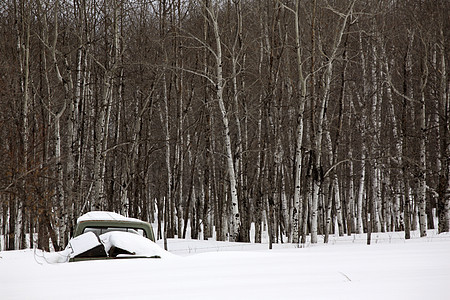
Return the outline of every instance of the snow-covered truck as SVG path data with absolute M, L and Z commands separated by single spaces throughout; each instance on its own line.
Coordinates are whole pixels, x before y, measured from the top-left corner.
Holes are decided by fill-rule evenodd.
M 77 224 L 74 233 L 74 238 L 69 241 L 66 251 L 70 252 L 70 257 L 69 261 L 79 261 L 105 259 L 128 258 L 144 258 L 142 257 L 160 258 L 164 252 L 159 246 L 155 244 L 155 238 L 151 224 L 138 219 L 126 217 L 113 212 L 99 211 L 93 211 L 83 215 L 77 219 Z

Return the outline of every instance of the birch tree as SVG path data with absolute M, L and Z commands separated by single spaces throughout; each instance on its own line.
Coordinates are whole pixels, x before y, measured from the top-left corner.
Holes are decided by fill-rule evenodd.
M 439 35 L 440 65 L 440 70 L 439 101 L 439 108 L 440 120 L 439 124 L 440 144 L 440 154 L 441 168 L 439 178 L 439 195 L 438 206 L 439 228 L 439 232 L 448 232 L 450 229 L 450 144 L 449 140 L 450 130 L 450 108 L 448 78 L 446 55 L 446 45 L 445 47 L 446 36 L 444 35 L 443 22 L 439 25 Z
M 30 45 L 31 9 L 23 2 L 18 2 L 19 7 L 15 7 L 16 19 L 17 26 L 21 26 L 23 28 L 17 28 L 17 48 L 19 60 L 21 78 L 20 83 L 21 91 L 23 96 L 22 103 L 22 119 L 23 155 L 22 173 L 27 174 L 28 169 L 29 137 L 29 116 L 30 94 Z M 11 216 L 15 214 L 17 215 L 10 222 L 14 224 L 15 230 L 14 244 L 16 248 L 20 249 L 25 245 L 22 245 L 22 241 L 23 216 L 24 202 L 18 201 L 16 205 L 17 214 L 15 210 L 10 211 Z M 22 182 L 23 188 L 25 191 L 27 183 L 25 174 Z
M 223 75 L 223 68 L 222 45 L 221 36 L 219 26 L 219 7 L 218 3 L 214 4 L 209 1 L 204 1 L 203 4 L 206 11 L 206 17 L 212 28 L 214 36 L 215 48 L 213 54 L 216 66 L 214 82 L 219 109 L 222 117 L 223 127 L 224 144 L 226 153 L 227 170 L 230 184 L 230 191 L 232 211 L 230 241 L 236 241 L 239 239 L 240 221 L 238 197 L 236 178 L 234 163 L 232 152 L 231 137 L 228 113 L 225 106 L 223 94 L 224 94 L 225 82 Z
M 422 69 L 423 69 L 420 82 L 420 91 L 421 97 L 419 101 L 419 113 L 420 131 L 419 162 L 418 188 L 419 208 L 419 213 L 420 235 L 422 237 L 426 236 L 427 224 L 425 208 L 426 209 L 426 139 L 427 130 L 426 125 L 426 107 L 425 90 L 427 85 L 428 77 L 428 61 L 427 56 L 428 50 L 426 41 L 424 41 L 422 36 L 422 42 L 424 45 L 424 56 L 422 60 Z
M 315 243 L 320 235 L 372 232 L 387 230 L 404 230 L 407 239 L 416 225 L 422 235 L 435 225 L 431 218 L 436 210 L 441 233 L 449 230 L 449 129 L 447 1 L 380 1 L 375 4 L 361 1 L 250 1 L 114 0 L 35 1 L 11 0 L 0 4 L 0 85 L 0 180 L 0 233 L 6 236 L 4 248 L 13 249 L 36 243 L 32 237 L 37 233 L 39 247 L 48 249 L 50 241 L 55 249 L 65 244 L 65 240 L 78 216 L 91 209 L 107 209 L 150 220 L 157 213 L 158 231 L 161 238 L 163 225 L 167 236 L 188 235 L 190 223 L 193 238 L 212 238 L 215 226 L 217 239 L 247 241 L 251 222 L 255 222 L 256 242 L 261 242 L 264 231 L 269 230 L 271 242 L 305 242 L 309 234 Z
M 294 9 L 287 8 L 294 14 L 295 49 L 296 53 L 297 81 L 298 99 L 297 125 L 296 134 L 295 156 L 294 160 L 295 164 L 294 173 L 295 174 L 294 181 L 294 195 L 292 215 L 292 242 L 298 244 L 299 242 L 299 229 L 300 225 L 299 220 L 301 216 L 301 187 L 302 161 L 302 153 L 303 131 L 304 131 L 303 124 L 305 106 L 307 91 L 307 76 L 304 75 L 303 68 L 303 61 L 302 50 L 300 40 L 299 10 L 300 6 L 300 0 L 296 0 Z M 315 0 L 314 5 L 315 7 Z
M 322 180 L 321 176 L 322 164 L 322 145 L 325 115 L 330 95 L 331 81 L 333 73 L 333 64 L 338 54 L 338 50 L 341 43 L 345 28 L 346 28 L 348 19 L 353 12 L 353 7 L 356 1 L 352 1 L 347 8 L 345 13 L 338 13 L 341 19 L 343 19 L 336 32 L 333 40 L 333 44 L 326 58 L 324 78 L 324 86 L 323 95 L 320 103 L 318 106 L 318 113 L 315 136 L 313 145 L 314 153 L 314 164 L 313 187 L 311 214 L 311 243 L 317 243 L 318 226 L 318 202 Z

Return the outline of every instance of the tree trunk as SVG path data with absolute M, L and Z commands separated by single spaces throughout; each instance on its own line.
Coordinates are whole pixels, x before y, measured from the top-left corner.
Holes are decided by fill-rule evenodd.
M 306 80 L 303 74 L 302 67 L 302 59 L 300 43 L 299 14 L 299 4 L 300 0 L 296 0 L 295 5 L 295 12 L 294 16 L 295 20 L 295 31 L 296 61 L 298 73 L 297 85 L 299 96 L 297 118 L 296 143 L 295 151 L 294 188 L 294 198 L 292 214 L 292 243 L 299 244 L 299 232 L 300 224 L 299 220 L 301 216 L 301 184 L 302 162 L 302 152 L 303 130 L 303 125 L 304 111 L 306 99 Z
M 405 239 L 410 239 L 411 223 L 411 216 L 410 193 L 410 184 L 409 180 L 410 172 L 410 167 L 407 161 L 407 147 L 406 138 L 409 134 L 409 127 L 407 123 L 408 115 L 410 108 L 408 97 L 411 100 L 413 96 L 412 84 L 410 80 L 412 64 L 411 52 L 411 48 L 413 44 L 414 38 L 414 33 L 408 30 L 408 44 L 405 55 L 404 59 L 403 80 L 403 95 L 407 95 L 403 99 L 403 108 L 402 115 L 403 135 L 404 139 L 402 153 L 403 153 L 402 166 L 403 177 L 404 183 L 403 182 L 404 194 L 404 211 L 405 233 Z
M 64 248 L 68 240 L 67 233 L 68 233 L 67 228 L 68 219 L 67 216 L 67 209 L 65 200 L 64 185 L 64 179 L 63 168 L 61 158 L 61 142 L 60 125 L 60 121 L 61 117 L 65 110 L 65 106 L 55 117 L 55 149 L 57 176 L 56 190 L 57 196 L 57 201 L 59 206 L 58 217 L 59 240 L 58 241 L 59 249 L 55 249 L 57 251 Z
M 165 162 L 167 174 L 167 192 L 165 196 L 166 206 L 166 214 L 167 220 L 166 218 L 167 225 L 164 230 L 165 234 L 168 238 L 173 238 L 174 236 L 175 221 L 174 212 L 174 200 L 172 199 L 173 193 L 173 185 L 172 181 L 173 179 L 171 161 L 170 133 L 169 128 L 169 118 L 168 103 L 167 86 L 166 77 L 167 76 L 163 75 L 163 83 L 164 87 L 163 98 L 163 106 L 160 110 L 161 121 L 164 126 L 165 148 Z
M 314 153 L 313 186 L 313 194 L 311 212 L 311 243 L 317 243 L 318 223 L 318 200 L 323 178 L 322 169 L 322 145 L 324 125 L 325 115 L 330 95 L 331 83 L 333 72 L 333 64 L 337 56 L 338 50 L 341 43 L 345 28 L 347 27 L 347 21 L 352 12 L 355 1 L 352 1 L 349 6 L 346 14 L 342 16 L 344 20 L 338 29 L 334 38 L 333 45 L 331 51 L 331 55 L 327 57 L 327 61 L 325 65 L 324 82 L 324 87 L 323 96 L 319 104 L 319 108 L 317 120 L 316 129 L 313 147 Z
M 349 161 L 349 174 L 348 189 L 347 216 L 347 235 L 350 235 L 349 236 L 354 232 L 356 232 L 355 211 L 355 198 L 354 177 L 354 173 L 353 152 L 350 146 L 348 155 Z
M 441 118 L 439 124 L 440 146 L 440 158 L 441 168 L 439 176 L 439 196 L 437 208 L 439 223 L 439 232 L 450 232 L 450 140 L 450 103 L 448 95 L 448 77 L 446 69 L 446 50 L 444 46 L 445 39 L 444 34 L 444 30 L 441 26 L 440 31 L 440 42 L 441 58 L 440 71 L 441 77 L 439 91 L 439 105 L 438 105 Z
M 378 158 L 380 155 L 378 152 L 379 145 L 378 144 L 380 132 L 380 110 L 377 69 L 378 64 L 376 55 L 377 51 L 376 46 L 372 45 L 371 49 L 373 60 L 371 66 L 372 92 L 372 99 L 370 113 L 370 127 L 369 132 L 371 132 L 371 146 L 369 149 L 369 153 L 371 160 L 371 165 L 370 180 L 371 186 L 372 214 L 371 214 L 373 225 L 372 232 L 381 232 L 381 222 L 380 218 L 381 202 L 380 177 L 380 163 Z
M 232 213 L 231 224 L 230 241 L 238 241 L 241 221 L 240 222 L 238 196 L 236 176 L 232 151 L 231 138 L 228 114 L 224 102 L 223 96 L 225 85 L 225 81 L 223 75 L 222 48 L 218 22 L 218 11 L 209 3 L 204 3 L 209 19 L 212 24 L 216 46 L 215 50 L 216 66 L 216 80 L 215 84 L 216 90 L 216 95 L 222 119 L 223 125 L 224 144 L 226 152 L 226 160 L 230 186 L 231 205 Z
M 427 49 L 426 44 L 422 39 L 422 41 L 425 46 L 425 56 L 422 61 L 423 69 L 421 79 L 421 99 L 419 105 L 419 110 L 420 132 L 419 161 L 419 174 L 418 178 L 419 182 L 418 187 L 418 207 L 420 232 L 420 236 L 423 237 L 427 235 L 426 231 L 427 229 L 426 201 L 426 173 L 427 169 L 426 162 L 426 143 L 427 131 L 426 124 L 425 89 L 427 84 L 428 78 L 428 64 L 427 57 L 428 47 Z

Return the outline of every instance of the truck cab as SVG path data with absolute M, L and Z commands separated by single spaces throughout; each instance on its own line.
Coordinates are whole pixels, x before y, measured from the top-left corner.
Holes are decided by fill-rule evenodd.
M 78 218 L 76 227 L 74 233 L 74 238 L 87 232 L 92 232 L 99 236 L 102 234 L 113 231 L 121 231 L 134 233 L 149 239 L 155 243 L 155 239 L 152 227 L 149 223 L 138 219 L 126 217 L 113 212 L 101 211 L 93 211 L 85 214 Z
M 133 218 L 126 217 L 113 212 L 101 211 L 93 211 L 85 214 L 78 218 L 76 227 L 74 232 L 74 236 L 69 242 L 68 248 L 70 253 L 69 262 L 104 259 L 127 258 L 141 258 L 146 257 L 155 258 L 159 258 L 159 248 L 155 243 L 155 238 L 152 227 L 150 223 Z

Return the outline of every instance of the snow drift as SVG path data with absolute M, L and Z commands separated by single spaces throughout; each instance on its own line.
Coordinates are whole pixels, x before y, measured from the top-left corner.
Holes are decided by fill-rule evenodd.
M 104 246 L 107 253 L 110 253 L 112 248 L 118 248 L 124 250 L 130 254 L 119 254 L 119 256 L 128 256 L 132 255 L 150 257 L 156 257 L 165 258 L 172 257 L 174 255 L 164 250 L 152 241 L 136 234 L 126 232 L 114 231 L 100 235 L 99 239 Z
M 414 238 L 410 240 L 392 239 L 387 234 L 379 233 L 378 243 L 365 245 L 362 238 L 335 237 L 332 244 L 310 244 L 298 249 L 293 244 L 274 244 L 274 250 L 267 250 L 267 244 L 241 243 L 172 239 L 168 239 L 168 248 L 178 254 L 174 259 L 118 259 L 56 264 L 36 263 L 33 250 L 12 251 L 0 252 L 0 299 L 63 299 L 67 300 L 84 299 L 108 300 L 121 299 L 154 299 L 177 300 L 183 299 L 246 300 L 300 299 L 395 300 L 399 299 L 418 300 L 428 299 L 439 300 L 449 299 L 450 265 L 450 234 L 430 235 L 426 238 Z
M 127 232 L 113 231 L 101 235 L 98 237 L 92 232 L 87 232 L 70 240 L 64 251 L 54 252 L 42 252 L 42 255 L 37 254 L 38 259 L 42 260 L 48 263 L 63 263 L 67 262 L 71 259 L 78 258 L 97 258 L 118 257 L 116 258 L 126 257 L 130 258 L 132 257 L 167 258 L 175 256 L 164 250 L 158 245 L 152 241 L 137 234 Z

